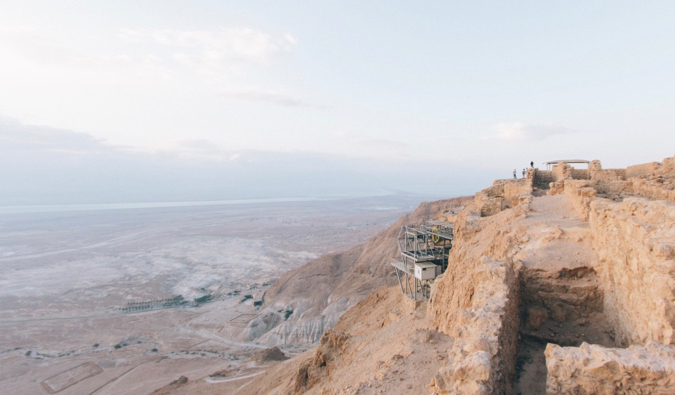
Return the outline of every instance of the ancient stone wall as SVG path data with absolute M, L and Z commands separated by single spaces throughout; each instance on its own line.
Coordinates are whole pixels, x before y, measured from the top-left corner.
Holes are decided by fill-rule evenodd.
M 498 213 L 507 208 L 505 204 L 503 196 L 489 196 L 479 192 L 475 196 L 475 200 L 481 203 L 480 215 L 485 217 L 493 215 Z
M 652 176 L 648 178 L 631 178 L 628 182 L 628 184 L 625 189 L 625 194 L 642 197 L 653 200 L 666 200 L 671 202 L 675 202 L 675 180 L 657 176 Z
M 579 180 L 583 180 L 590 179 L 589 175 L 589 171 L 586 169 L 572 169 L 572 179 Z
M 659 175 L 666 176 L 675 177 L 675 156 L 671 157 L 669 157 L 662 160 L 660 167 L 656 170 L 656 174 Z
M 596 199 L 590 203 L 589 220 L 593 234 L 593 245 L 598 254 L 600 262 L 600 273 L 605 290 L 605 312 L 615 328 L 617 345 L 642 344 L 652 339 L 669 345 L 675 342 L 675 205 L 664 201 L 651 201 L 639 198 L 627 198 L 621 204 L 604 199 Z
M 566 180 L 563 184 L 563 189 L 565 193 L 570 199 L 576 212 L 578 213 L 583 220 L 588 220 L 590 208 L 590 202 L 596 197 L 597 193 L 596 189 L 593 186 L 592 182 L 585 180 Z
M 595 168 L 583 169 L 575 169 L 570 165 L 564 162 L 559 162 L 548 175 L 543 172 L 540 179 L 550 179 L 549 188 L 550 189 L 549 194 L 554 195 L 564 193 L 564 184 L 569 180 L 591 180 L 591 174 L 597 174 L 604 170 L 597 170 L 600 168 L 599 161 L 593 161 L 597 162 Z M 538 186 L 541 182 L 541 180 L 538 183 Z
M 651 162 L 649 163 L 641 164 L 627 167 L 625 171 L 625 178 L 631 178 L 649 175 L 654 173 L 660 166 L 660 162 Z
M 567 179 L 572 179 L 572 170 L 573 170 L 572 166 L 562 161 L 552 167 L 552 174 L 555 181 L 559 181 Z
M 482 216 L 490 216 L 498 213 L 506 209 L 517 206 L 530 198 L 532 190 L 532 178 L 496 180 L 491 187 L 485 189 L 475 194 L 476 205 L 479 207 Z
M 609 349 L 601 346 L 584 343 L 579 347 L 562 347 L 552 344 L 548 345 L 545 353 L 548 373 L 547 378 L 547 394 L 614 394 L 621 393 L 644 394 L 675 394 L 675 348 L 655 342 L 649 342 L 644 346 L 632 346 L 627 349 Z
M 451 298 L 460 303 L 454 315 L 448 315 L 448 305 L 455 305 L 452 301 L 445 299 L 449 294 L 445 292 L 434 292 L 430 309 L 440 330 L 453 337 L 454 341 L 448 353 L 447 363 L 437 372 L 434 382 L 435 389 L 440 393 L 503 394 L 511 393 L 515 371 L 515 358 L 517 350 L 519 325 L 519 283 L 516 272 L 509 262 L 483 256 L 477 266 L 471 270 L 467 270 L 462 278 L 446 277 L 444 291 L 452 287 L 455 291 Z
M 613 329 L 617 346 L 635 345 L 627 349 L 610 349 L 584 343 L 581 347 L 560 347 L 549 343 L 546 352 L 548 393 L 606 394 L 623 393 L 675 393 L 675 385 L 672 379 L 675 375 L 675 348 L 669 345 L 675 344 L 675 203 L 675 177 L 675 158 L 666 158 L 662 164 L 655 162 L 630 167 L 626 169 L 603 169 L 596 160 L 589 167 L 592 181 L 568 180 L 552 184 L 552 192 L 565 193 L 570 199 L 576 211 L 589 222 L 592 234 L 592 243 L 600 262 L 596 268 L 604 291 L 603 310 Z
M 589 174 L 592 178 L 598 171 L 602 170 L 602 166 L 600 161 L 596 159 L 591 161 L 588 166 Z
M 501 188 L 510 190 L 508 196 L 518 204 L 510 210 L 502 211 L 486 218 L 477 214 L 484 211 L 489 195 L 497 192 L 494 186 L 480 193 L 483 199 L 477 199 L 458 216 L 455 223 L 455 240 L 453 249 L 450 254 L 448 271 L 434 284 L 429 306 L 429 313 L 435 329 L 454 338 L 454 342 L 448 353 L 446 365 L 438 371 L 434 383 L 438 393 L 512 393 L 520 321 L 519 312 L 519 282 L 512 258 L 515 244 L 514 238 L 500 229 L 515 220 L 524 217 L 532 196 L 521 192 L 531 189 L 531 185 L 524 181 L 512 183 L 514 189 L 507 187 L 510 183 L 500 183 Z
M 528 179 L 521 179 L 517 182 L 513 182 L 505 183 L 503 187 L 504 192 L 504 198 L 509 202 L 510 206 L 517 206 L 520 202 L 520 198 L 526 197 L 530 195 L 532 191 L 532 180 Z
M 621 181 L 626 179 L 626 169 L 602 169 L 595 171 L 591 171 L 591 179 L 598 183 L 604 183 L 616 181 Z
M 551 182 L 555 182 L 556 180 L 553 175 L 552 171 L 546 171 L 535 169 L 534 174 L 534 186 L 544 189 L 548 189 Z

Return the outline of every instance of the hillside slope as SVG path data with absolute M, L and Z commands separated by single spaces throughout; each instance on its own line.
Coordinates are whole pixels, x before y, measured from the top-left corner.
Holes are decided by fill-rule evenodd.
M 265 298 L 265 305 L 258 318 L 250 322 L 241 336 L 243 340 L 249 341 L 254 340 L 270 345 L 296 344 L 309 345 L 317 342 L 325 330 L 332 328 L 344 313 L 374 290 L 384 285 L 393 285 L 396 281 L 390 265 L 390 260 L 398 258 L 397 236 L 402 225 L 419 224 L 447 213 L 460 211 L 463 206 L 472 200 L 472 197 L 462 197 L 439 201 L 423 203 L 412 213 L 403 216 L 388 229 L 377 234 L 366 242 L 347 251 L 323 256 L 301 267 L 285 273 L 270 289 Z

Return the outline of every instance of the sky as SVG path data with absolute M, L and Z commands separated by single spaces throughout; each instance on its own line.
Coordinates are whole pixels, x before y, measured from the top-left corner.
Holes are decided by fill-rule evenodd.
M 675 154 L 675 2 L 585 1 L 556 2 L 524 1 L 318 1 L 58 1 L 0 1 L 0 205 L 133 202 L 361 194 L 402 191 L 439 196 L 467 195 L 490 185 L 493 179 L 510 177 L 513 170 L 555 159 L 599 159 L 607 169 L 660 160 Z

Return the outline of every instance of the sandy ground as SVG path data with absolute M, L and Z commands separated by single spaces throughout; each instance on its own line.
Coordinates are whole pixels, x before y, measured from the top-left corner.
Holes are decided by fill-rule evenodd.
M 121 393 L 149 393 L 183 375 L 191 379 L 208 375 L 218 370 L 238 370 L 261 345 L 231 341 L 244 325 L 258 313 L 252 301 L 261 298 L 271 282 L 283 273 L 325 253 L 341 250 L 364 241 L 416 206 L 419 197 L 396 196 L 336 201 L 189 207 L 0 215 L 0 393 L 114 394 Z M 283 350 L 288 354 L 300 353 L 302 349 L 289 346 Z M 169 303 L 170 299 L 180 295 L 186 303 Z M 194 299 L 208 297 L 205 303 L 195 304 Z

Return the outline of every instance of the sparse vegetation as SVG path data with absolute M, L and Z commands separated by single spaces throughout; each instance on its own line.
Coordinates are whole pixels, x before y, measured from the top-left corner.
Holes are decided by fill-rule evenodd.
M 208 301 L 212 298 L 212 294 L 208 294 L 201 297 L 195 299 L 194 302 L 197 304 L 204 303 Z
M 160 299 L 151 301 L 137 302 L 131 302 L 127 304 L 127 306 L 121 308 L 118 310 L 125 312 L 134 312 L 146 310 L 176 307 L 187 304 L 189 302 L 184 299 L 182 295 L 180 295 L 167 299 Z

